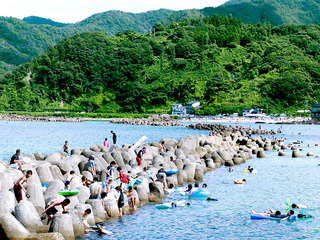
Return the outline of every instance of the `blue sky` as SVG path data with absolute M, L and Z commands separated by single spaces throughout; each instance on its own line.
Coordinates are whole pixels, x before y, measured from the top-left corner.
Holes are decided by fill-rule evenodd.
M 136 13 L 163 8 L 174 10 L 193 9 L 193 8 L 200 9 L 206 7 L 216 7 L 227 1 L 227 0 L 164 0 L 158 1 L 160 0 L 4 0 L 1 1 L 0 16 L 10 16 L 22 19 L 24 17 L 33 15 L 34 16 L 49 18 L 55 21 L 67 23 L 74 23 L 82 20 L 96 13 L 104 12 L 110 10 L 119 10 L 127 12 L 132 12 Z

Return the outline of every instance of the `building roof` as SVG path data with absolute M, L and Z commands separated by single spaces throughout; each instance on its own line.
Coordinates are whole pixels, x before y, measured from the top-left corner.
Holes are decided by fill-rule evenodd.
M 243 111 L 248 110 L 254 109 L 252 108 L 244 108 Z
M 196 103 L 201 103 L 198 101 L 192 101 L 188 103 L 186 103 L 191 105 L 193 104 Z
M 320 103 L 316 104 L 310 106 L 312 107 L 320 107 Z

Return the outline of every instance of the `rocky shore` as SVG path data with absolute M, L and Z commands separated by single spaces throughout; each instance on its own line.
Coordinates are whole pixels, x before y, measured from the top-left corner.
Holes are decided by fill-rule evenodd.
M 34 117 L 25 115 L 11 114 L 0 114 L 0 120 L 9 121 L 19 121 L 38 122 L 80 122 L 82 121 L 81 118 L 77 118 L 59 117 Z
M 158 150 L 160 143 L 154 142 L 147 144 L 141 144 L 135 151 L 145 147 L 146 149 L 141 166 L 137 166 L 136 153 L 132 150 L 137 145 L 125 144 L 121 146 L 115 146 L 111 153 L 108 148 L 98 144 L 85 149 L 72 149 L 70 157 L 64 153 L 54 153 L 44 156 L 39 153 L 27 154 L 22 157 L 24 170 L 31 170 L 33 173 L 25 187 L 31 198 L 24 198 L 20 203 L 16 202 L 13 192 L 14 183 L 23 175 L 21 171 L 8 167 L 8 162 L 0 161 L 0 226 L 2 230 L 0 234 L 1 239 L 71 239 L 84 233 L 84 228 L 80 212 L 91 208 L 88 220 L 90 225 L 105 221 L 109 218 L 120 217 L 116 200 L 113 193 L 114 189 L 102 201 L 98 199 L 89 199 L 90 189 L 82 184 L 81 175 L 93 180 L 93 176 L 89 170 L 88 159 L 91 155 L 95 155 L 95 163 L 97 176 L 102 183 L 106 178 L 105 170 L 113 160 L 127 173 L 131 170 L 131 175 L 138 177 L 142 180 L 141 184 L 134 186 L 133 195 L 137 198 L 137 207 L 150 202 L 160 202 L 164 200 L 166 194 L 160 181 L 152 181 L 142 168 L 147 167 L 151 173 L 156 174 L 159 168 L 178 170 L 177 174 L 167 176 L 165 181 L 168 185 L 172 184 L 176 187 L 189 182 L 202 181 L 205 173 L 224 166 L 230 166 L 242 164 L 255 155 L 258 159 L 265 157 L 265 151 L 270 151 L 273 144 L 275 150 L 286 149 L 282 141 L 277 147 L 276 142 L 260 137 L 248 137 L 245 131 L 226 128 L 217 132 L 215 136 L 209 136 L 201 135 L 197 137 L 188 136 L 178 141 L 174 139 L 162 139 L 165 143 L 165 151 L 164 156 L 159 155 Z M 58 198 L 65 199 L 57 193 L 63 189 L 66 176 L 71 170 L 75 171 L 75 176 L 71 183 L 71 189 L 79 189 L 78 195 L 66 196 L 70 201 L 68 214 L 60 214 L 62 209 L 57 207 L 59 212 L 53 218 L 49 227 L 45 225 L 47 219 L 42 219 L 42 213 L 49 201 Z M 133 210 L 129 207 L 127 198 L 124 193 L 125 204 L 122 210 L 122 214 L 128 214 Z M 115 180 L 118 176 L 118 172 L 114 170 Z M 293 149 L 293 153 L 297 153 L 297 149 Z M 174 161 L 169 161 L 172 156 Z M 116 180 L 116 185 L 120 184 Z
M 110 123 L 119 124 L 139 125 L 143 125 L 160 126 L 183 126 L 170 117 L 166 117 L 159 115 L 154 115 L 147 118 L 115 118 L 110 120 Z
M 269 135 L 267 134 L 273 135 L 277 133 L 272 130 L 260 129 L 250 128 L 246 128 L 238 125 L 234 126 L 234 127 L 230 125 L 230 126 L 219 124 L 210 124 L 202 123 L 199 123 L 195 124 L 191 124 L 187 126 L 188 128 L 192 129 L 203 130 L 207 130 L 212 132 L 212 134 L 224 132 L 228 132 L 235 133 L 238 131 L 254 135 Z

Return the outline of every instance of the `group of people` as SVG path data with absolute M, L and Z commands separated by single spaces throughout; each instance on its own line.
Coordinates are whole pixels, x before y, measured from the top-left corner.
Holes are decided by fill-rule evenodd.
M 121 209 L 124 205 L 123 191 L 128 196 L 128 202 L 129 206 L 136 210 L 137 206 L 136 202 L 136 198 L 133 194 L 133 189 L 130 185 L 128 188 L 128 183 L 134 178 L 129 170 L 127 174 L 121 167 L 116 167 L 116 162 L 112 161 L 109 165 L 105 171 L 106 175 L 106 181 L 99 182 L 97 177 L 94 177 L 92 181 L 83 176 L 82 179 L 83 186 L 89 187 L 90 193 L 90 199 L 101 199 L 103 204 L 103 199 L 107 196 L 113 192 L 114 197 L 117 199 L 118 203 L 119 213 L 121 214 L 122 210 Z M 115 187 L 115 191 L 111 191 L 114 187 L 114 180 L 120 180 L 120 185 Z M 114 170 L 117 170 L 119 176 L 116 179 Z
M 253 215 L 265 217 L 278 218 L 282 220 L 295 220 L 296 218 L 295 213 L 293 209 L 297 209 L 299 210 L 297 216 L 299 218 L 312 218 L 313 216 L 308 213 L 307 210 L 308 206 L 300 204 L 296 204 L 294 202 L 291 206 L 292 209 L 288 209 L 287 212 L 287 214 L 282 214 L 279 210 L 275 211 L 271 209 L 262 213 L 258 213 L 252 210 L 251 211 Z
M 192 192 L 199 190 L 199 183 L 195 182 L 197 183 L 194 183 L 194 187 L 193 188 L 192 184 L 188 184 L 186 191 L 185 189 L 185 193 L 188 197 L 189 196 L 193 193 Z M 205 183 L 203 183 L 201 189 L 205 189 L 207 188 L 207 184 Z
M 149 180 L 150 178 L 153 182 L 158 181 L 160 181 L 162 183 L 163 187 L 163 189 L 166 189 L 167 185 L 166 184 L 166 170 L 165 172 L 164 168 L 160 168 L 156 173 L 156 174 L 151 173 L 151 171 L 146 167 L 144 167 L 143 170 L 146 174 L 147 173 Z
M 286 213 L 288 214 L 282 214 L 279 210 L 275 211 L 271 209 L 268 210 L 270 211 L 266 211 L 263 213 L 257 213 L 253 210 L 251 210 L 252 214 L 259 216 L 266 217 L 278 218 L 282 220 L 288 220 L 294 219 L 294 211 L 292 210 L 290 210 Z
M 113 131 L 111 131 L 113 141 L 113 145 L 115 145 L 117 142 L 117 134 Z M 107 138 L 105 138 L 104 145 L 106 147 L 110 147 L 110 146 L 109 142 Z
M 65 143 L 62 148 L 62 152 L 67 153 L 65 154 L 69 154 L 69 145 L 68 141 L 65 141 Z M 111 131 L 113 141 L 113 145 L 115 145 L 117 141 L 117 136 L 115 132 L 113 131 Z M 110 147 L 110 146 L 109 142 L 107 138 L 105 138 L 103 146 L 104 145 L 106 147 Z
M 133 187 L 128 185 L 134 178 L 129 170 L 127 174 L 119 165 L 118 168 L 115 161 L 111 162 L 105 171 L 106 179 L 101 181 L 96 177 L 95 156 L 91 155 L 88 159 L 88 164 L 93 176 L 93 179 L 89 179 L 82 175 L 82 184 L 90 189 L 90 199 L 100 199 L 102 202 L 105 197 L 110 195 L 115 197 L 120 215 L 122 215 L 122 208 L 125 204 L 125 194 L 129 205 L 135 211 L 137 207 L 137 200 L 134 193 Z M 46 206 L 44 211 L 42 213 L 47 215 L 47 224 L 49 224 L 53 217 L 58 211 L 57 207 L 61 206 L 63 214 L 68 212 L 67 206 L 71 203 L 68 198 L 61 200 L 61 198 L 51 199 Z M 25 197 L 29 197 L 27 191 L 23 186 L 32 175 L 32 171 L 28 170 L 22 177 L 17 180 L 14 186 L 14 192 L 18 203 L 23 200 L 23 193 L 25 193 Z M 11 167 L 18 169 L 24 172 L 22 168 L 22 161 L 19 157 L 21 154 L 21 150 L 17 149 L 15 154 L 11 158 L 10 163 Z M 154 177 L 150 174 L 147 175 L 154 181 L 159 181 L 163 184 L 163 188 L 166 189 L 166 172 L 163 168 L 159 169 Z M 76 176 L 76 172 L 72 170 L 65 176 L 65 189 L 69 191 Z M 143 163 L 143 155 L 146 154 L 146 147 L 144 147 L 139 151 L 138 151 L 136 160 L 140 167 Z M 88 209 L 83 212 L 82 213 L 84 225 L 88 226 L 87 219 L 92 210 Z M 162 141 L 158 149 L 159 155 L 164 156 L 166 150 L 164 141 Z M 62 152 L 69 154 L 69 145 L 68 141 L 65 141 Z M 117 136 L 115 132 L 111 130 L 113 142 L 114 146 L 117 141 Z M 110 147 L 110 145 L 107 138 L 105 138 L 104 145 L 106 147 Z M 103 233 L 103 229 L 101 225 L 96 226 L 99 231 Z M 120 180 L 120 185 L 114 184 L 115 180 Z M 144 171 L 148 173 L 148 170 L 145 166 Z M 174 161 L 172 156 L 169 161 Z M 206 187 L 205 183 L 202 187 Z
M 87 177 L 82 176 L 82 180 L 83 186 L 88 187 L 90 191 L 90 195 L 89 199 L 100 199 L 103 206 L 104 202 L 104 198 L 110 194 L 117 200 L 117 204 L 119 212 L 119 215 L 122 215 L 122 207 L 125 205 L 124 194 L 127 196 L 129 206 L 136 211 L 137 205 L 136 197 L 134 195 L 132 186 L 127 187 L 129 177 L 125 173 L 120 167 L 116 168 L 120 176 L 115 180 L 113 170 L 116 164 L 113 160 L 106 170 L 107 177 L 106 182 L 100 182 L 96 176 L 92 180 L 85 178 Z M 68 206 L 70 202 L 69 198 L 62 200 L 58 198 L 52 200 L 47 204 L 45 209 L 42 213 L 47 215 L 48 219 L 47 224 L 49 224 L 54 215 L 59 211 L 55 208 L 58 206 L 61 206 L 63 210 L 63 214 L 68 212 L 67 206 Z M 25 176 L 21 177 L 17 182 L 14 187 L 14 191 L 18 202 L 22 201 L 22 191 L 27 192 L 23 186 L 24 183 L 26 183 L 28 178 L 32 175 L 32 171 L 28 170 Z M 68 191 L 70 189 L 70 185 L 73 180 L 75 176 L 75 172 L 72 170 L 67 174 L 65 182 L 65 187 Z M 83 222 L 85 226 L 90 227 L 87 221 L 87 217 L 91 212 L 90 208 L 82 212 L 83 218 Z M 98 232 L 107 234 L 111 233 L 102 228 L 102 226 L 98 224 L 97 227 Z M 113 188 L 113 181 L 121 178 L 121 184 Z M 116 189 L 113 191 L 112 189 Z

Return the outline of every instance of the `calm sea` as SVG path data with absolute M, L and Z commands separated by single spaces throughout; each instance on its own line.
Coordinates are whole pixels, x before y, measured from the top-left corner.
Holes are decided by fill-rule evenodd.
M 204 200 L 189 200 L 190 206 L 166 210 L 157 210 L 153 204 L 148 204 L 140 209 L 135 213 L 125 216 L 120 219 L 113 219 L 106 223 L 106 228 L 114 233 L 112 236 L 100 236 L 96 233 L 91 233 L 82 237 L 81 239 L 238 239 L 320 239 L 320 213 L 319 190 L 320 159 L 316 157 L 306 157 L 306 153 L 310 151 L 320 156 L 320 148 L 313 146 L 320 143 L 320 132 L 318 126 L 310 125 L 283 125 L 284 133 L 276 137 L 283 138 L 287 144 L 297 140 L 303 141 L 300 147 L 302 157 L 297 159 L 291 158 L 291 150 L 286 150 L 286 157 L 278 157 L 276 152 L 268 152 L 263 160 L 254 158 L 243 165 L 234 167 L 234 172 L 229 173 L 226 167 L 222 167 L 205 175 L 204 182 L 206 182 L 211 193 L 211 197 L 218 198 L 219 202 L 208 202 Z M 158 141 L 165 137 L 178 139 L 190 135 L 196 136 L 207 131 L 188 130 L 184 127 L 166 127 L 115 125 L 103 122 L 67 123 L 48 123 L 10 122 L 0 121 L 1 143 L 0 150 L 1 158 L 7 160 L 14 152 L 16 148 L 21 148 L 23 153 L 32 153 L 39 152 L 45 154 L 61 151 L 64 141 L 68 140 L 71 148 L 84 148 L 98 143 L 102 143 L 105 137 L 112 139 L 109 131 L 113 130 L 118 134 L 119 144 L 136 142 L 141 136 L 146 135 L 150 141 Z M 293 221 L 250 220 L 250 209 L 261 212 L 270 208 L 285 212 L 287 208 L 285 203 L 288 197 L 291 202 L 309 205 L 312 208 L 308 211 L 315 218 Z M 178 192 L 167 196 L 166 202 L 182 200 Z M 257 174 L 243 173 L 244 169 L 248 164 L 258 170 Z M 247 178 L 248 185 L 233 185 L 233 180 Z M 262 127 L 277 130 L 278 125 L 262 125 Z M 254 128 L 259 126 L 251 124 Z

